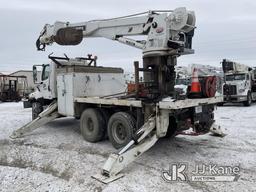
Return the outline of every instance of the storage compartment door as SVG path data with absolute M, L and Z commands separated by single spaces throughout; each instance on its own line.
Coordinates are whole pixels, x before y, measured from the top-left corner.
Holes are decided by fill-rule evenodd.
M 65 116 L 72 116 L 74 115 L 74 111 L 73 92 L 73 76 L 72 74 L 68 74 L 62 75 L 61 74 L 57 76 L 57 83 L 58 101 L 58 109 L 59 113 Z

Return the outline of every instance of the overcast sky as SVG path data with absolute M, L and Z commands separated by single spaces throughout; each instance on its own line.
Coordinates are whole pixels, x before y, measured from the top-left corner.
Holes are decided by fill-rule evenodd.
M 256 67 L 256 0 L 224 0 L 220 1 L 212 0 L 145 0 L 100 0 L 71 0 L 73 1 L 64 0 L 1 0 L 0 7 L 0 19 L 1 23 L 0 38 L 0 71 L 13 71 L 21 69 L 31 69 L 33 64 L 40 64 L 48 62 L 47 55 L 52 52 L 59 56 L 65 53 L 70 57 L 81 56 L 91 53 L 98 56 L 98 65 L 123 67 L 127 71 L 133 71 L 133 60 L 141 60 L 142 55 L 140 50 L 105 39 L 84 39 L 81 45 L 64 47 L 56 44 L 52 46 L 48 46 L 45 52 L 40 52 L 36 51 L 35 42 L 45 23 L 53 24 L 57 20 L 75 22 L 80 22 L 95 19 L 108 18 L 130 14 L 149 10 L 160 9 L 174 9 L 182 6 L 195 11 L 197 22 L 197 27 L 193 41 L 194 55 L 185 56 L 181 56 L 178 61 L 178 65 L 187 65 L 192 63 L 207 64 L 216 66 L 220 66 L 220 61 L 224 58 L 230 59 Z

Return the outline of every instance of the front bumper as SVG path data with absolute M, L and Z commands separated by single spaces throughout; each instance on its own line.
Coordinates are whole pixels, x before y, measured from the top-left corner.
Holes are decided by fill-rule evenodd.
M 227 95 L 229 96 L 225 95 L 224 97 L 224 101 L 227 102 L 242 102 L 247 101 L 247 95 Z

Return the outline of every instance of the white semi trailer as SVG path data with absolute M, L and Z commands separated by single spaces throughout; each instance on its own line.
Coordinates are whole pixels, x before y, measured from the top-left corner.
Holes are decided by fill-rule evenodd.
M 178 56 L 193 53 L 192 42 L 195 25 L 195 14 L 182 7 L 168 13 L 164 11 L 154 11 L 112 19 L 102 20 L 97 20 L 76 24 L 57 22 L 53 25 L 46 24 L 37 42 L 38 50 L 44 50 L 45 46 L 55 42 L 61 45 L 78 45 L 85 37 L 103 37 L 120 42 L 143 50 L 143 67 L 140 68 L 138 62 L 134 62 L 135 70 L 135 91 L 127 93 L 123 77 L 123 70 L 119 68 L 112 68 L 100 67 L 96 65 L 96 59 L 91 57 L 72 59 L 66 57 L 62 58 L 50 56 L 51 64 L 43 65 L 42 76 L 36 92 L 30 95 L 30 99 L 33 104 L 33 116 L 34 120 L 13 133 L 12 138 L 20 137 L 27 133 L 56 118 L 69 116 L 80 118 L 80 126 L 83 137 L 90 142 L 96 142 L 108 137 L 115 148 L 122 148 L 118 152 L 110 155 L 103 168 L 102 173 L 94 177 L 105 183 L 110 182 L 123 176 L 121 170 L 155 144 L 158 139 L 162 137 L 173 136 L 185 130 L 193 128 L 195 134 L 204 134 L 210 131 L 221 134 L 219 127 L 214 122 L 214 105 L 223 101 L 223 97 L 218 97 L 176 100 L 174 94 L 175 73 L 174 69 Z M 134 40 L 124 36 L 146 35 L 148 40 Z M 139 71 L 143 72 L 143 86 L 139 82 Z M 36 78 L 37 66 L 33 66 Z M 45 105 L 49 106 L 43 111 Z
M 224 78 L 225 84 L 224 82 L 223 89 L 224 101 L 228 103 L 243 103 L 245 107 L 246 106 L 250 106 L 252 102 L 256 100 L 256 70 L 246 65 L 235 62 L 225 59 L 222 62 L 222 67 L 224 74 Z

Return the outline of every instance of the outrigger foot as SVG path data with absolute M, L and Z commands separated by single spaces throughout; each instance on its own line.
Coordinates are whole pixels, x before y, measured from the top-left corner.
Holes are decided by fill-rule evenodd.
M 219 125 L 216 125 L 215 123 L 211 126 L 210 131 L 212 134 L 210 135 L 220 137 L 225 137 L 227 134 L 224 133 Z

